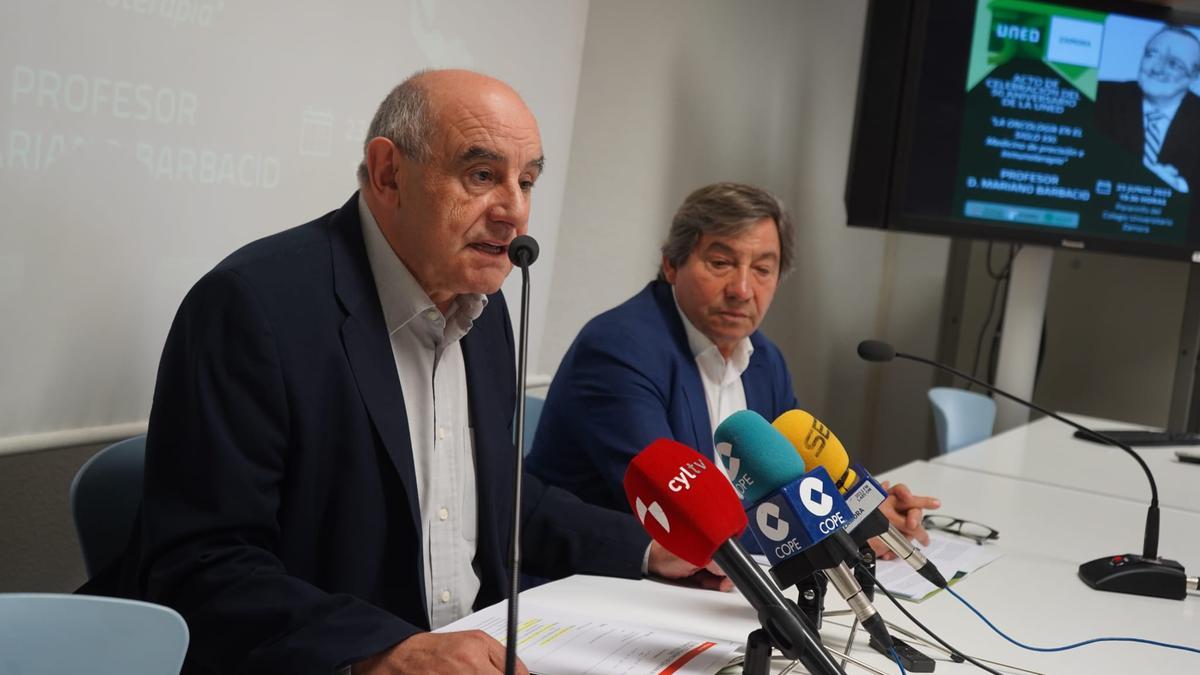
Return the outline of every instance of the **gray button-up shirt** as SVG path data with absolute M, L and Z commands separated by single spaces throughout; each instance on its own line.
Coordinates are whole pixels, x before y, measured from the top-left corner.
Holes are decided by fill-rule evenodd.
M 476 552 L 477 518 L 473 440 L 470 427 L 465 367 L 459 340 L 468 332 L 488 301 L 484 295 L 459 295 L 444 316 L 389 245 L 360 194 L 359 207 L 366 250 L 382 306 L 406 408 L 421 516 L 425 594 L 431 627 L 437 629 L 470 613 L 481 584 L 472 564 Z

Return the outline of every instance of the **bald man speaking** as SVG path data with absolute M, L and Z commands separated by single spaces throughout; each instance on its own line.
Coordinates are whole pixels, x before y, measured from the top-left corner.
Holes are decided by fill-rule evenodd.
M 358 176 L 360 189 L 340 208 L 305 224 L 247 245 L 218 264 L 190 290 L 174 320 L 162 356 L 148 431 L 143 517 L 122 570 L 129 594 L 173 607 L 184 616 L 192 633 L 184 673 L 437 673 L 502 672 L 504 649 L 484 632 L 428 633 L 505 596 L 515 385 L 513 335 L 500 286 L 511 269 L 506 246 L 527 229 L 532 191 L 545 165 L 537 123 L 518 95 L 505 83 L 467 71 L 431 71 L 412 76 L 387 95 L 371 123 Z M 648 572 L 671 578 L 691 577 L 698 570 L 651 543 L 633 516 L 593 506 L 528 476 L 523 507 L 523 557 L 531 574 L 552 578 L 578 572 L 636 577 Z M 720 576 L 695 575 L 713 586 L 729 586 Z

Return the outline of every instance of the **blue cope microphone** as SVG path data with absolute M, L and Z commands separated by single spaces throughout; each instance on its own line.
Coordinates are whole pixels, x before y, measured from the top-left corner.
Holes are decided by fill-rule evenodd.
M 853 514 L 824 466 L 805 473 L 804 460 L 798 455 L 789 440 L 757 413 L 745 409 L 729 416 L 716 429 L 714 437 L 716 454 L 726 466 L 731 481 L 743 500 L 752 532 L 774 567 L 788 560 L 803 559 L 809 572 L 821 569 L 867 631 L 888 649 L 893 643 L 885 625 L 846 563 L 857 556 L 857 547 L 843 528 L 850 524 Z
M 833 481 L 823 466 L 787 483 L 746 509 L 752 531 L 773 566 L 811 549 L 817 544 L 841 531 L 853 521 L 853 513 L 845 501 L 838 493 Z
M 857 557 L 857 546 L 843 529 L 852 520 L 852 514 L 826 469 L 806 473 L 804 459 L 797 453 L 787 437 L 754 411 L 744 410 L 731 415 L 717 427 L 714 438 L 716 454 L 726 465 L 728 473 L 745 506 L 752 532 L 773 565 L 801 554 L 812 563 L 803 575 L 796 575 L 789 583 L 818 569 L 825 569 Z M 798 536 L 795 542 L 779 535 L 781 527 Z M 759 527 L 760 521 L 768 527 Z
M 779 416 L 772 424 L 791 444 L 808 468 L 823 466 L 834 475 L 842 477 L 835 483 L 855 514 L 847 529 L 856 544 L 862 546 L 870 537 L 877 537 L 896 555 L 926 579 L 939 588 L 946 588 L 947 582 L 932 562 L 891 524 L 879 508 L 887 497 L 887 491 L 860 465 L 851 465 L 845 448 L 831 430 L 810 414 L 801 410 L 791 410 Z M 788 579 L 798 575 L 802 577 L 809 572 L 793 561 L 774 571 L 785 586 Z

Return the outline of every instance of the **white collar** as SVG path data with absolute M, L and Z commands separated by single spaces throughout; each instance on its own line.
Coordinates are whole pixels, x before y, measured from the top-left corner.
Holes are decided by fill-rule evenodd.
M 461 330 L 464 334 L 471 324 L 482 312 L 487 303 L 487 296 L 480 294 L 462 294 L 457 296 L 444 317 L 406 266 L 395 253 L 381 231 L 363 196 L 360 191 L 358 198 L 361 228 L 369 262 L 375 281 L 389 335 L 395 332 L 424 312 L 429 319 L 445 318 L 448 324 L 461 324 Z
M 715 343 L 694 326 L 679 305 L 675 292 L 675 288 L 672 284 L 672 296 L 678 313 L 684 326 L 690 350 L 700 366 L 713 369 L 714 380 L 718 382 L 724 380 L 718 373 L 725 370 L 727 365 L 731 366 L 736 376 L 740 377 L 747 367 L 754 348 L 748 336 L 737 342 L 728 362 L 724 357 Z
M 1159 112 L 1164 116 L 1168 123 L 1172 122 L 1177 112 L 1188 92 L 1185 91 L 1183 95 L 1179 96 L 1171 103 L 1165 106 L 1158 106 L 1152 103 L 1143 96 L 1143 116 L 1150 112 L 1151 110 L 1155 110 Z

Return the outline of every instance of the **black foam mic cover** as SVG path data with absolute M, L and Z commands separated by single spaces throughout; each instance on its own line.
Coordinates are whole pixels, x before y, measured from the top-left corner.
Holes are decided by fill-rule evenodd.
M 882 362 L 891 361 L 896 355 L 896 349 L 890 344 L 882 341 L 874 340 L 865 340 L 860 342 L 857 348 L 858 355 L 865 360 L 873 362 Z
M 539 253 L 539 247 L 535 239 L 528 235 L 519 235 L 508 245 L 508 255 L 511 262 L 515 265 L 522 268 L 527 267 L 537 260 Z

